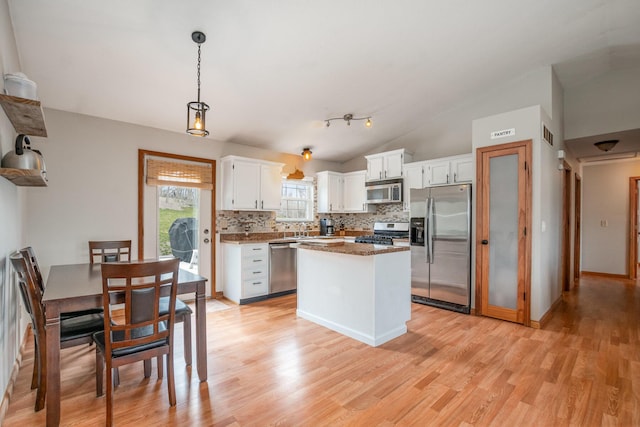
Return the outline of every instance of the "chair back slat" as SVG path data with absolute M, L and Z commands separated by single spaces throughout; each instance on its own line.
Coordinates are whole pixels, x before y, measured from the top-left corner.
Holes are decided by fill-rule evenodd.
M 39 345 L 45 346 L 45 319 L 43 307 L 41 301 L 41 296 L 39 288 L 36 284 L 33 275 L 28 266 L 27 260 L 23 257 L 21 253 L 17 252 L 10 256 L 12 265 L 17 274 L 18 284 L 23 303 L 31 319 L 34 335 Z
M 175 307 L 179 265 L 180 260 L 176 258 L 162 261 L 144 261 L 125 263 L 108 263 L 102 264 L 103 289 L 103 300 L 105 316 L 105 348 L 107 355 L 113 350 L 166 340 L 168 345 L 172 340 L 173 326 L 175 322 L 175 310 L 170 310 L 164 314 L 160 314 L 160 296 L 170 296 L 170 307 Z M 124 295 L 124 320 L 120 317 L 114 319 L 109 308 L 116 301 L 121 301 L 121 298 L 115 298 L 114 295 Z
M 112 241 L 89 241 L 89 250 L 90 262 L 91 264 L 108 262 L 131 261 L 131 240 L 116 240 Z
M 44 294 L 45 285 L 38 262 L 36 257 L 35 252 L 32 247 L 28 246 L 20 250 L 20 252 L 27 262 L 27 267 L 31 272 L 35 281 L 35 282 L 39 289 L 41 296 Z

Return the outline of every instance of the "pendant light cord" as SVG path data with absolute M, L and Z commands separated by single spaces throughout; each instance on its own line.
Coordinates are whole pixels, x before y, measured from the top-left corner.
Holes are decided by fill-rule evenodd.
M 197 102 L 200 103 L 200 75 L 201 55 L 201 44 L 198 44 L 198 52 L 197 73 Z

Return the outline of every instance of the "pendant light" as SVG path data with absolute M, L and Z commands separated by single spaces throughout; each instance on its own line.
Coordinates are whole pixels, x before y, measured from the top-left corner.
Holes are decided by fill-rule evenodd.
M 209 106 L 205 103 L 200 101 L 200 75 L 201 53 L 201 44 L 205 42 L 206 38 L 205 34 L 199 31 L 192 32 L 192 39 L 198 46 L 197 73 L 197 101 L 187 103 L 188 110 L 187 113 L 187 128 L 186 132 L 191 135 L 204 137 L 210 134 L 206 129 L 206 124 L 205 117 L 206 113 L 209 109 Z
M 304 148 L 301 154 L 302 155 L 304 160 L 306 161 L 311 159 L 312 157 L 312 153 L 310 149 L 308 148 Z

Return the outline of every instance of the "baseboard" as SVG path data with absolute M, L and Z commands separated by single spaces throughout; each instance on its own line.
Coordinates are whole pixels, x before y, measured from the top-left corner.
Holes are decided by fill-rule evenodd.
M 223 292 L 221 291 L 216 291 L 214 298 L 217 299 L 222 299 L 223 297 Z
M 9 382 L 0 403 L 0 426 L 3 425 L 4 421 L 9 405 L 15 384 L 18 375 L 26 345 L 28 339 L 31 335 L 31 331 L 30 327 L 27 327 L 17 356 L 12 369 Z
M 619 279 L 629 279 L 629 275 L 620 274 L 616 274 L 597 272 L 585 271 L 581 271 L 581 275 L 600 277 L 612 278 Z
M 530 320 L 530 326 L 535 329 L 540 329 L 544 328 L 551 318 L 552 315 L 557 306 L 559 305 L 562 300 L 563 300 L 561 295 L 552 305 L 549 310 L 545 313 L 539 321 Z

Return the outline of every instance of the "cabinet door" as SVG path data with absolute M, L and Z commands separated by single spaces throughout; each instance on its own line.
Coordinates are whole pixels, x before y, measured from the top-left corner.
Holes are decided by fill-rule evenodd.
M 384 179 L 384 159 L 383 155 L 378 157 L 368 158 L 367 161 L 367 180 L 375 180 Z
M 472 155 L 464 158 L 459 159 L 451 161 L 451 168 L 453 175 L 453 183 L 471 182 L 473 179 L 473 160 Z
M 366 194 L 365 185 L 366 171 L 361 171 L 363 172 L 344 174 L 344 211 L 353 212 L 362 212 L 366 211 Z
M 422 163 L 417 163 L 415 164 L 408 164 L 404 165 L 404 185 L 407 190 L 412 189 L 420 189 L 425 187 L 424 176 L 424 168 Z
M 318 213 L 329 213 L 329 176 L 327 172 L 317 173 L 317 209 Z
M 447 161 L 443 161 L 431 162 L 429 163 L 428 172 L 429 170 L 428 176 L 429 186 L 437 185 L 448 184 L 450 175 L 450 163 L 447 159 Z
M 233 165 L 234 197 L 233 208 L 237 210 L 253 210 L 258 209 L 260 196 L 260 186 L 261 172 L 260 165 L 256 163 L 247 162 L 236 160 Z
M 259 209 L 277 211 L 280 209 L 282 188 L 281 166 L 265 165 L 261 165 L 261 193 L 260 191 L 261 199 Z
M 392 153 L 385 156 L 385 164 L 384 179 L 400 178 L 402 177 L 403 165 L 403 153 Z
M 341 212 L 343 209 L 343 184 L 342 177 L 339 175 L 329 174 L 329 212 Z

